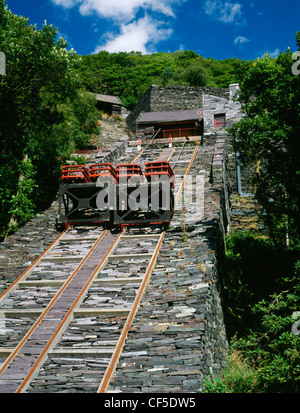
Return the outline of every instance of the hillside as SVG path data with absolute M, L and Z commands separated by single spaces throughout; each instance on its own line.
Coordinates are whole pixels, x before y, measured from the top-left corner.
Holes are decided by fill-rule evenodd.
M 139 52 L 125 53 L 127 52 L 111 53 L 104 51 L 94 55 L 81 56 L 81 63 L 78 71 L 85 86 L 90 92 L 119 96 L 126 108 L 132 110 L 140 97 L 152 84 L 168 86 L 174 85 L 228 87 L 230 83 L 234 83 L 238 80 L 239 74 L 246 67 L 248 63 L 235 58 L 228 59 L 219 61 L 211 58 L 203 58 L 194 51 L 188 50 L 186 51 L 177 51 L 173 53 L 157 53 L 149 55 L 143 55 Z

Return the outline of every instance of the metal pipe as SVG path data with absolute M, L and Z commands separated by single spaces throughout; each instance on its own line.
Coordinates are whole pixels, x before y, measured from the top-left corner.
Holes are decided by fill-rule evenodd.
M 241 174 L 239 158 L 239 152 L 236 152 L 236 157 L 237 173 L 237 180 L 238 194 L 241 195 L 242 195 L 241 180 Z M 236 143 L 239 141 L 237 140 L 239 139 L 235 138 Z
M 240 167 L 239 158 L 239 154 L 237 151 L 236 156 L 237 172 L 237 180 L 238 194 L 240 195 L 242 194 L 241 183 L 241 178 Z

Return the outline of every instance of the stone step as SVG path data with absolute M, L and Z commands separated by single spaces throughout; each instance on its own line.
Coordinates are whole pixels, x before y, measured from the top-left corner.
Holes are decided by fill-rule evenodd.
M 86 257 L 84 256 L 77 256 L 73 255 L 75 256 L 50 256 L 52 257 L 48 256 L 42 258 L 41 261 L 59 262 L 70 261 L 80 261 L 84 259 Z
M 96 317 L 104 315 L 112 316 L 119 315 L 117 316 L 122 316 L 127 315 L 131 310 L 130 306 L 127 308 L 108 308 L 104 309 L 90 308 L 83 308 L 74 311 L 74 317 L 84 317 L 89 316 Z
M 142 259 L 151 259 L 151 258 L 153 255 L 153 253 L 146 253 L 142 254 L 127 254 L 121 255 L 123 254 L 117 255 L 119 254 L 114 255 L 110 255 L 108 259 L 109 261 L 118 260 L 137 259 L 137 260 Z
M 72 358 L 97 357 L 95 358 L 104 357 L 111 357 L 111 356 L 114 352 L 115 348 L 113 347 L 109 348 L 105 348 L 83 349 L 85 348 L 75 349 L 69 348 L 63 347 L 65 348 L 58 348 L 54 349 L 50 352 L 49 353 L 49 357 L 67 358 L 68 357 Z
M 0 309 L 0 315 L 1 315 L 8 318 L 29 317 L 35 318 L 41 315 L 44 310 L 45 309 L 16 309 L 18 310 L 12 309 Z
M 121 278 L 123 277 L 120 277 L 116 278 L 103 278 L 95 280 L 94 280 L 93 284 L 95 285 L 108 284 L 118 284 L 118 285 L 135 283 L 141 283 L 143 279 L 143 277 L 127 277 Z
M 132 239 L 130 240 L 145 239 L 154 239 L 157 238 L 158 240 L 161 234 L 137 234 L 135 235 L 126 235 L 122 236 L 122 240 L 127 240 Z
M 9 357 L 12 352 L 13 352 L 14 348 L 10 348 L 0 347 L 0 358 L 5 358 Z
M 64 238 L 60 240 L 60 243 L 68 243 L 82 241 L 92 241 L 90 242 L 97 241 L 99 239 L 100 235 L 99 236 L 89 237 L 82 237 Z
M 44 280 L 24 281 L 20 281 L 19 284 L 20 287 L 24 287 L 41 286 L 45 287 L 48 286 L 61 286 L 68 280 L 66 279 L 64 280 Z

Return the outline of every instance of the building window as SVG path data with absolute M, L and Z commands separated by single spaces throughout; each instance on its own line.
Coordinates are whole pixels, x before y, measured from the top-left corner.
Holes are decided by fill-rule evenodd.
M 226 127 L 226 118 L 225 114 L 216 114 L 218 115 L 214 115 L 214 127 Z

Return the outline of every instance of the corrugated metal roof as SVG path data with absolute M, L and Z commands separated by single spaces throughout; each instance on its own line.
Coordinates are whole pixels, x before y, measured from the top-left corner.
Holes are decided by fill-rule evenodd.
M 192 120 L 196 120 L 203 117 L 203 111 L 200 109 L 194 109 L 190 110 L 171 111 L 155 112 L 145 112 L 139 120 L 138 123 L 147 123 L 168 122 L 185 121 Z

